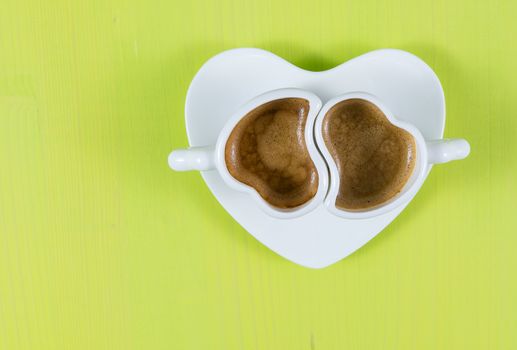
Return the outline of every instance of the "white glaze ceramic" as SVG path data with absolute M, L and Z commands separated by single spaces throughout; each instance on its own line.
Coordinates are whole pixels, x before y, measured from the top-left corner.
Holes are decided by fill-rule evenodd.
M 351 92 L 333 98 L 326 103 L 318 115 L 315 127 L 315 136 L 316 142 L 330 170 L 330 188 L 325 200 L 325 205 L 330 212 L 340 217 L 351 219 L 364 219 L 371 218 L 388 213 L 400 206 L 408 203 L 421 187 L 427 174 L 427 169 L 430 164 L 444 163 L 454 160 L 462 159 L 468 156 L 470 149 L 469 143 L 463 139 L 443 139 L 426 141 L 418 128 L 405 121 L 398 120 L 393 114 L 387 105 L 374 95 L 363 92 Z M 413 136 L 416 145 L 415 159 L 415 165 L 412 173 L 406 184 L 398 194 L 387 202 L 368 210 L 356 211 L 351 211 L 340 209 L 335 205 L 339 190 L 340 180 L 338 168 L 329 151 L 323 138 L 323 121 L 329 110 L 337 104 L 350 99 L 359 99 L 368 101 L 376 105 L 392 124 L 407 131 Z
M 216 170 L 228 186 L 234 189 L 248 194 L 266 214 L 279 219 L 292 219 L 306 214 L 322 204 L 328 189 L 328 169 L 315 144 L 313 133 L 315 119 L 322 106 L 321 100 L 313 93 L 299 89 L 285 88 L 266 92 L 255 97 L 236 110 L 228 120 L 220 132 L 215 145 L 210 145 L 172 151 L 168 159 L 171 168 L 178 171 L 197 170 Z M 309 154 L 316 168 L 318 175 L 318 188 L 315 196 L 302 206 L 290 209 L 281 209 L 273 206 L 263 199 L 255 189 L 235 179 L 228 170 L 225 160 L 225 146 L 232 131 L 238 122 L 251 111 L 268 102 L 286 98 L 301 98 L 309 101 L 309 109 L 304 132 L 305 142 Z
M 437 77 L 427 64 L 417 57 L 401 50 L 385 49 L 373 51 L 357 57 L 327 71 L 313 72 L 302 69 L 267 51 L 250 48 L 243 48 L 226 51 L 213 57 L 203 65 L 194 78 L 188 90 L 185 111 L 187 134 L 191 147 L 214 145 L 224 125 L 239 107 L 254 97 L 268 91 L 280 88 L 291 87 L 312 91 L 325 102 L 336 96 L 355 91 L 367 91 L 385 103 L 398 120 L 409 123 L 418 129 L 426 140 L 442 139 L 445 123 L 445 107 L 443 90 Z M 368 219 L 346 219 L 332 214 L 322 205 L 311 212 L 298 218 L 285 220 L 274 218 L 259 208 L 249 194 L 238 191 L 228 186 L 217 170 L 201 171 L 202 177 L 218 201 L 243 228 L 270 249 L 287 259 L 306 267 L 321 268 L 332 264 L 344 258 L 360 248 L 387 226 L 405 208 L 404 204 L 387 213 Z

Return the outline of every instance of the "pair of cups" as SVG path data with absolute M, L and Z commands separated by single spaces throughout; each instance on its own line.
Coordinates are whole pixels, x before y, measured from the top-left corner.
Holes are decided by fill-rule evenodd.
M 330 212 L 338 216 L 349 219 L 366 219 L 381 215 L 409 202 L 420 188 L 426 176 L 429 165 L 465 158 L 471 152 L 467 140 L 457 139 L 425 140 L 420 131 L 413 125 L 396 119 L 389 109 L 376 97 L 366 92 L 351 92 L 333 98 L 323 105 L 321 99 L 311 92 L 299 89 L 288 88 L 270 91 L 255 97 L 236 111 L 220 131 L 216 144 L 173 151 L 168 160 L 171 168 L 178 171 L 197 170 L 201 171 L 216 170 L 227 185 L 236 190 L 249 194 L 261 209 L 272 217 L 283 219 L 295 218 L 307 214 L 323 203 Z M 345 210 L 336 206 L 336 199 L 339 193 L 340 177 L 337 166 L 324 142 L 322 131 L 323 118 L 331 108 L 337 104 L 350 99 L 359 99 L 367 101 L 379 108 L 391 124 L 403 129 L 413 136 L 415 142 L 416 160 L 412 173 L 400 192 L 379 206 L 363 210 Z M 225 147 L 232 132 L 236 126 L 248 113 L 269 102 L 289 98 L 298 98 L 308 100 L 309 108 L 304 133 L 306 147 L 317 171 L 319 180 L 316 194 L 309 201 L 295 208 L 283 209 L 271 205 L 252 187 L 239 181 L 230 174 L 225 159 Z

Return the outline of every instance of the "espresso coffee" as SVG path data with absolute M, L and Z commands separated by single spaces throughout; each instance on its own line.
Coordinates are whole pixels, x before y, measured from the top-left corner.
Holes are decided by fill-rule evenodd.
M 337 166 L 340 176 L 340 185 L 335 205 L 342 209 L 356 211 L 371 209 L 388 201 L 399 193 L 409 179 L 415 166 L 416 154 L 416 145 L 413 136 L 405 130 L 393 125 L 376 105 L 363 99 L 349 99 L 341 102 L 332 107 L 325 116 L 323 122 L 323 140 Z
M 294 208 L 307 202 L 316 195 L 318 184 L 318 175 L 307 149 L 304 136 L 306 123 L 309 110 L 309 102 L 301 98 L 284 98 L 265 103 L 245 115 L 234 128 L 225 146 L 225 161 L 230 174 L 239 181 L 252 187 L 271 205 L 280 208 Z

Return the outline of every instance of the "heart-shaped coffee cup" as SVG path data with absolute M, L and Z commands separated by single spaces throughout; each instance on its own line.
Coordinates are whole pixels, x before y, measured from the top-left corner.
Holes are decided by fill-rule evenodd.
M 429 165 L 466 158 L 470 152 L 470 145 L 465 139 L 425 140 L 418 128 L 408 123 L 397 120 L 385 104 L 373 95 L 363 92 L 353 92 L 332 98 L 326 103 L 318 114 L 315 125 L 315 135 L 316 143 L 328 165 L 330 172 L 330 188 L 324 202 L 327 209 L 335 215 L 349 219 L 366 219 L 384 214 L 410 201 L 417 192 L 425 179 Z M 386 197 L 384 193 L 376 198 L 385 198 L 380 203 L 358 209 L 337 204 L 345 202 L 342 198 L 351 197 L 356 194 L 366 203 L 372 196 L 373 188 L 383 190 L 380 186 L 387 184 L 392 185 L 395 180 L 395 167 L 400 162 L 401 176 L 400 186 Z M 367 116 L 363 112 L 369 108 L 386 119 L 387 128 L 392 128 L 403 137 L 408 136 L 413 139 L 409 150 L 405 150 L 403 145 L 397 144 L 398 140 L 386 138 L 387 131 L 377 125 L 365 125 Z M 351 103 L 364 103 L 369 105 L 362 106 L 363 110 L 343 110 L 335 109 Z M 394 162 L 389 156 L 392 151 L 405 151 L 407 156 L 400 161 L 394 157 Z M 368 149 L 367 144 L 377 136 L 379 141 Z M 334 122 L 326 119 L 339 112 L 338 120 Z M 356 138 L 356 144 L 347 144 L 347 139 Z M 350 153 L 340 157 L 338 147 L 343 151 Z M 348 117 L 350 125 L 341 126 Z M 371 187 L 365 186 L 365 182 L 372 183 Z M 335 127 L 334 134 L 328 131 Z M 359 170 L 353 174 L 354 166 Z M 347 183 L 341 182 L 346 178 Z
M 176 150 L 170 154 L 168 160 L 171 168 L 178 171 L 195 170 L 203 171 L 216 170 L 227 185 L 236 190 L 248 193 L 266 213 L 276 218 L 287 219 L 301 216 L 313 210 L 323 202 L 328 188 L 328 169 L 316 146 L 314 139 L 314 123 L 322 104 L 320 98 L 313 93 L 299 89 L 288 88 L 269 91 L 254 98 L 237 110 L 220 131 L 215 145 Z

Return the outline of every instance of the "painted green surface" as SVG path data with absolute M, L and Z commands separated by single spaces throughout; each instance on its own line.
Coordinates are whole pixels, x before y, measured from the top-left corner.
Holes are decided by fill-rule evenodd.
M 0 349 L 517 349 L 517 213 L 517 117 L 516 23 L 517 1 L 502 1 L 294 1 L 30 1 L 3 0 L 0 15 Z M 224 49 L 247 46 L 265 48 L 306 69 L 324 70 L 372 49 L 391 47 L 408 50 L 422 57 L 436 71 L 444 86 L 447 104 L 446 135 L 469 138 L 473 152 L 467 160 L 435 168 L 419 194 L 396 221 L 362 250 L 325 270 L 308 270 L 282 259 L 253 239 L 219 206 L 197 173 L 174 173 L 167 168 L 166 157 L 171 148 L 187 146 L 183 110 L 187 85 L 204 61 Z

